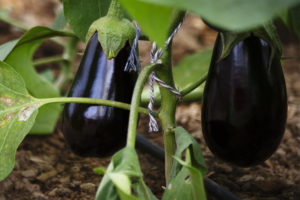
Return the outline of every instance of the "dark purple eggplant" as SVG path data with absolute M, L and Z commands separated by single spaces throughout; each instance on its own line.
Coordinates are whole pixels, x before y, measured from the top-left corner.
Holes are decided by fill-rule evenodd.
M 126 140 L 129 115 L 129 111 L 113 107 L 88 104 L 70 103 L 65 105 L 63 117 L 63 133 L 66 140 L 72 150 L 77 154 L 83 156 L 109 156 L 125 145 Z M 127 43 L 117 56 L 118 57 L 108 60 L 98 40 L 96 32 L 90 40 L 85 51 L 68 96 L 71 97 L 85 97 L 111 100 L 130 103 L 135 83 L 137 76 L 137 72 L 125 72 L 124 68 L 130 52 L 131 46 Z
M 219 34 L 213 52 L 211 63 L 203 97 L 202 116 L 202 127 L 205 140 L 210 150 L 221 159 L 236 165 L 244 167 L 258 164 L 268 159 L 277 148 L 283 136 L 287 115 L 287 99 L 285 82 L 279 55 L 275 55 L 270 61 L 271 52 L 271 48 L 269 44 L 263 40 L 257 37 L 251 36 L 239 42 L 233 48 L 228 56 L 219 61 L 222 51 L 222 42 Z

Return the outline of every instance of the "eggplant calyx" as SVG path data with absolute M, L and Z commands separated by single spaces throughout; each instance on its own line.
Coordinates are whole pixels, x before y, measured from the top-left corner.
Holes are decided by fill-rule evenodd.
M 272 22 L 270 22 L 250 31 L 244 32 L 221 32 L 220 34 L 222 42 L 222 53 L 219 59 L 219 61 L 223 59 L 228 56 L 235 45 L 248 37 L 253 36 L 257 37 L 263 40 L 269 44 L 271 48 L 271 54 L 269 62 L 270 67 L 275 56 L 281 56 L 282 52 L 281 45 L 279 38 L 277 34 L 276 29 Z
M 122 49 L 128 41 L 130 45 L 131 45 L 135 37 L 135 33 L 136 33 L 134 25 L 127 19 L 124 18 L 122 19 L 116 17 L 110 16 L 105 16 L 93 22 L 89 29 L 89 30 L 86 37 L 88 41 L 96 31 L 98 34 L 98 40 L 100 43 L 102 47 L 107 58 L 110 59 L 116 57 L 121 49 Z

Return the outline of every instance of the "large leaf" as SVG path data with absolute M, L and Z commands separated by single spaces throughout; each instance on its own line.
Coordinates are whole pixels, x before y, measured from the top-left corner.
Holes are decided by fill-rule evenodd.
M 72 29 L 76 34 L 82 41 L 85 41 L 87 32 L 89 28 L 92 23 L 93 22 L 99 18 L 105 16 L 109 7 L 111 0 L 63 0 L 64 10 L 64 14 Z
M 200 79 L 208 72 L 212 51 L 210 50 L 203 50 L 205 51 L 200 51 L 186 57 L 181 61 L 177 64 L 173 70 L 173 74 L 175 83 L 177 89 L 181 90 Z M 183 98 L 183 102 L 200 101 L 203 93 L 204 88 L 204 84 L 203 84 L 197 88 L 191 93 L 187 95 Z M 148 104 L 150 96 L 150 91 L 148 87 L 143 90 L 141 101 L 143 105 Z M 159 89 L 157 85 L 155 85 L 155 102 L 157 106 L 160 101 Z
M 16 150 L 21 142 L 29 131 L 33 125 L 38 112 L 37 109 L 40 106 L 38 100 L 37 100 L 29 95 L 25 87 L 25 84 L 21 76 L 11 67 L 7 63 L 0 62 L 0 181 L 4 179 L 12 170 L 14 166 Z
M 281 18 L 286 25 L 287 25 L 289 29 L 293 31 L 298 37 L 300 40 L 300 4 L 298 4 L 298 5 L 290 9 L 288 9 L 284 10 L 281 14 Z
M 50 82 L 36 72 L 33 65 L 32 58 L 35 51 L 38 47 L 45 39 L 56 36 L 75 36 L 68 32 L 56 31 L 49 28 L 43 27 L 35 27 L 30 30 L 23 35 L 20 39 L 9 42 L 4 44 L 0 46 L 0 60 L 4 61 L 14 67 L 14 68 L 23 78 L 25 82 L 27 89 L 32 96 L 40 98 L 54 97 L 58 97 L 60 95 L 58 89 L 53 86 Z M 31 131 L 31 133 L 44 134 L 48 133 L 52 133 L 59 115 L 60 111 L 59 105 L 52 104 L 41 108 L 37 117 L 36 122 L 34 126 Z
M 270 20 L 277 14 L 285 8 L 292 6 L 300 2 L 300 0 L 235 0 L 184 0 L 186 1 L 178 0 L 140 0 L 138 1 L 152 3 L 157 5 L 170 6 L 176 8 L 190 11 L 204 18 L 211 23 L 222 28 L 232 30 L 243 30 L 250 29 L 257 26 Z
M 174 18 L 178 14 L 177 10 L 170 7 L 155 5 L 149 3 L 145 3 L 138 0 L 120 0 L 126 10 L 133 19 L 137 20 L 142 29 L 149 37 L 152 41 L 156 41 L 159 46 L 163 47 L 165 42 L 169 36 L 169 30 L 171 23 Z

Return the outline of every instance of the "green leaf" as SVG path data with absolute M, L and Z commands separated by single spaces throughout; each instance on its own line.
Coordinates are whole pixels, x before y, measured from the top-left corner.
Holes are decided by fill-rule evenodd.
M 69 23 L 72 29 L 79 38 L 83 41 L 85 41 L 87 32 L 89 28 L 92 23 L 93 22 L 99 18 L 105 16 L 107 13 L 111 0 L 90 0 L 86 1 L 78 0 L 63 0 L 64 12 L 65 17 Z
M 186 179 L 188 175 L 189 174 L 187 169 L 186 168 L 182 168 L 176 176 L 176 177 L 172 179 L 172 180 L 168 185 L 163 195 L 162 200 L 179 199 L 190 199 L 188 198 L 192 193 L 192 189 L 190 181 L 187 181 Z
M 299 39 L 300 39 L 300 4 L 298 5 L 297 6 L 297 7 L 292 8 L 290 11 L 290 19 L 293 29 L 293 31 L 297 34 Z
M 197 81 L 207 73 L 209 68 L 212 52 L 212 50 L 204 50 L 195 53 L 191 55 L 187 56 L 181 61 L 177 64 L 173 70 L 173 74 L 175 83 L 177 89 L 181 90 L 186 87 L 190 84 Z M 204 84 L 203 84 L 197 88 L 192 92 L 184 97 L 182 101 L 185 102 L 198 101 L 202 98 L 204 88 Z M 143 105 L 147 105 L 149 101 L 150 95 L 150 90 L 147 86 L 143 91 L 141 101 Z M 157 85 L 155 85 L 155 105 L 159 105 L 160 101 L 160 95 L 159 90 Z
M 187 56 L 176 65 L 173 71 L 173 74 L 176 87 L 180 90 L 181 90 L 187 87 L 192 83 L 204 77 L 208 72 L 210 64 L 212 54 L 212 50 L 210 49 L 208 50 L 203 50 L 195 53 L 191 55 Z M 204 87 L 205 84 L 203 84 L 197 88 L 192 92 L 197 95 L 190 94 L 186 95 L 183 99 L 184 102 L 197 101 L 201 99 L 203 93 Z
M 178 0 L 138 0 L 144 2 L 165 6 L 169 6 L 183 10 L 187 10 L 196 14 L 206 19 L 210 23 L 222 28 L 229 30 L 244 30 L 253 28 L 266 22 L 270 20 L 277 14 L 284 9 L 292 6 L 300 2 L 299 0 L 234 0 L 184 0 L 186 1 Z
M 51 25 L 50 28 L 54 29 L 55 30 L 62 30 L 66 28 L 67 22 L 64 16 L 64 13 L 62 9 L 57 13 L 55 20 Z
M 175 157 L 182 158 L 182 153 L 189 148 L 191 148 L 191 156 L 193 161 L 194 161 L 193 165 L 199 170 L 201 171 L 203 177 L 206 174 L 207 170 L 204 159 L 202 153 L 202 151 L 198 143 L 185 129 L 181 127 L 177 127 L 175 130 L 175 137 L 176 143 L 177 149 L 176 147 Z M 172 180 L 176 175 L 180 169 L 180 166 L 178 162 L 174 162 L 174 163 L 171 170 L 169 180 Z
M 201 199 L 205 200 L 207 198 L 206 197 L 203 180 L 203 176 L 202 172 L 198 168 L 194 167 L 192 162 L 189 162 L 193 159 L 189 148 L 186 152 L 186 159 L 187 161 L 185 162 L 178 158 L 175 158 L 183 167 L 188 169 L 189 172 L 187 177 L 183 180 L 189 183 L 190 183 L 191 191 L 192 192 L 188 195 L 191 197 L 187 197 L 187 199 L 196 200 Z
M 33 125 L 38 112 L 37 109 L 40 105 L 37 99 L 35 99 L 29 95 L 25 87 L 25 84 L 21 76 L 10 66 L 4 62 L 0 62 L 0 181 L 7 177 L 12 170 L 14 166 L 15 158 L 16 151 L 19 145 L 22 141 Z
M 289 29 L 295 33 L 298 37 L 300 39 L 300 5 L 299 3 L 298 5 L 290 9 L 287 9 L 282 12 L 280 17 Z
M 197 199 L 205 200 L 206 198 L 203 180 L 203 174 L 199 168 L 197 168 L 197 164 L 194 168 L 193 164 L 195 164 L 191 161 L 193 160 L 193 156 L 191 153 L 192 148 L 190 147 L 186 149 L 186 160 L 185 162 L 180 159 L 181 158 L 175 157 L 175 158 L 177 162 L 183 166 L 179 172 L 171 181 L 168 185 L 165 191 L 162 199 L 164 200 L 173 199 L 180 199 L 199 200 Z
M 32 96 L 40 98 L 56 97 L 60 96 L 58 89 L 55 87 L 47 80 L 36 72 L 33 63 L 32 58 L 35 51 L 45 39 L 56 36 L 74 36 L 72 33 L 60 31 L 56 31 L 49 28 L 43 27 L 35 27 L 30 30 L 24 34 L 21 38 L 17 40 L 11 41 L 0 46 L 0 60 L 4 61 L 12 66 L 23 78 L 25 82 L 27 89 Z M 52 133 L 56 124 L 60 111 L 60 106 L 56 104 L 52 104 L 44 107 L 40 109 L 36 122 L 34 126 L 31 131 L 31 133 L 38 134 L 45 134 Z
M 139 200 L 145 199 L 144 193 L 140 192 L 140 189 L 144 187 L 147 192 L 147 194 L 151 200 L 155 200 L 154 196 L 151 192 L 143 183 L 142 178 L 142 174 L 135 149 L 131 147 L 126 147 L 115 154 L 114 154 L 107 170 L 97 191 L 95 200 L 99 200 L 106 199 L 115 200 L 119 199 L 124 200 L 136 200 L 141 199 Z M 135 192 L 138 196 L 138 197 L 132 194 L 132 188 Z
M 158 46 L 164 47 L 165 42 L 169 36 L 169 31 L 171 23 L 178 14 L 177 10 L 170 7 L 155 5 L 148 3 L 142 2 L 138 0 L 120 0 L 127 12 L 133 19 L 137 20 L 143 31 L 149 36 L 150 40 L 157 42 Z
M 46 70 L 40 73 L 40 75 L 48 81 L 52 83 L 54 83 L 55 79 L 55 77 L 53 71 L 49 69 L 46 69 Z

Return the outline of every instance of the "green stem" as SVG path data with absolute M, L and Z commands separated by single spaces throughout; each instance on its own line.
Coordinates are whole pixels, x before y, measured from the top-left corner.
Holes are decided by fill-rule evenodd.
M 187 86 L 187 87 L 180 91 L 180 92 L 182 96 L 183 97 L 190 93 L 199 86 L 205 82 L 207 77 L 207 73 L 203 75 L 200 79 L 193 83 Z
M 141 94 L 143 90 L 143 88 L 151 72 L 156 69 L 160 67 L 160 64 L 152 64 L 147 66 L 143 69 L 139 75 L 135 86 L 134 91 L 131 102 L 130 114 L 129 121 L 127 139 L 127 146 L 135 147 L 136 130 L 138 121 L 138 110 L 140 103 L 141 98 Z
M 175 134 L 174 132 L 176 125 L 175 119 L 176 105 L 176 101 L 177 101 L 176 97 L 172 92 L 165 88 L 160 86 L 161 100 L 161 107 L 159 113 L 159 118 L 161 122 L 163 131 L 165 150 L 165 174 L 166 184 L 170 183 L 169 177 L 173 163 L 173 155 L 175 154 L 176 148 Z M 172 61 L 171 57 L 172 53 L 171 49 L 172 49 L 172 43 L 166 48 L 168 49 L 163 49 L 163 55 L 161 59 L 163 64 L 156 72 L 157 76 L 163 81 L 170 86 L 174 88 L 175 87 L 172 70 Z M 169 36 L 178 25 L 178 23 L 182 20 L 184 16 L 184 12 L 179 11 L 178 13 L 174 14 L 174 18 L 170 27 Z
M 124 15 L 123 16 L 123 11 L 120 3 L 119 0 L 112 0 L 108 11 L 107 16 L 114 17 L 115 17 L 121 20 L 122 19 Z
M 131 109 L 131 105 L 122 102 L 114 101 L 103 99 L 98 99 L 79 97 L 58 97 L 56 98 L 46 98 L 36 100 L 38 101 L 43 105 L 51 103 L 77 103 L 94 104 L 114 107 L 122 109 L 129 110 Z M 148 115 L 149 113 L 147 108 L 137 107 L 137 112 L 139 112 L 143 114 Z
M 63 61 L 64 60 L 61 64 L 61 70 L 60 74 L 57 79 L 55 83 L 55 85 L 60 91 L 70 79 L 71 76 L 72 78 L 72 70 L 71 70 L 74 63 L 75 58 L 77 50 L 77 47 L 79 40 L 77 37 L 71 37 L 68 42 L 64 50 L 64 52 L 62 56 Z
M 165 173 L 166 183 L 169 184 L 169 175 L 173 162 L 173 158 L 171 157 L 175 154 L 176 148 L 175 135 L 173 130 L 176 125 L 175 122 L 176 100 L 176 96 L 167 89 L 160 86 L 161 101 L 161 105 L 159 113 L 159 118 L 161 122 L 164 140 L 165 156 Z M 167 84 L 174 88 L 174 82 L 172 74 L 171 63 L 171 44 L 167 50 L 163 51 L 163 59 L 162 57 L 163 64 L 161 68 L 156 71 L 157 76 Z
M 57 62 L 66 61 L 63 57 L 59 56 L 52 56 L 54 57 L 49 57 L 37 59 L 33 61 L 33 65 L 35 66 L 39 66 L 47 64 L 49 64 Z

